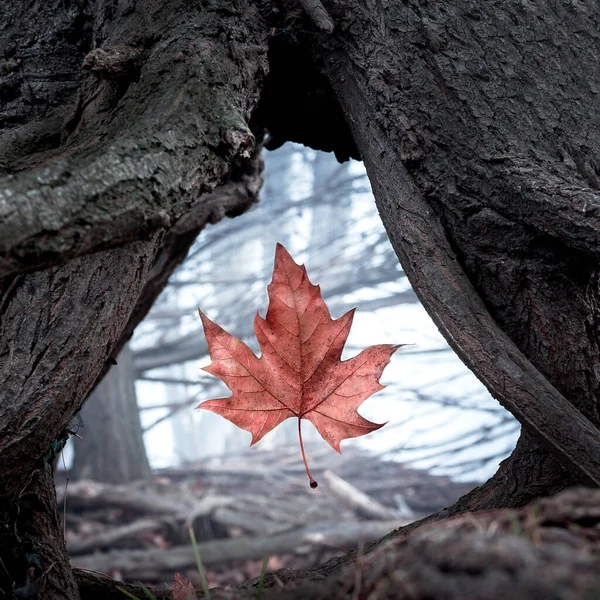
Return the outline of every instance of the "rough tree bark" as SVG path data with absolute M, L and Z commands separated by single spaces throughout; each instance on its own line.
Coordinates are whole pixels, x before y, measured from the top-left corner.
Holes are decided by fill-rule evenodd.
M 38 586 L 50 598 L 72 598 L 75 584 L 65 564 L 66 554 L 63 540 L 60 554 L 55 546 L 62 536 L 56 511 L 51 523 L 55 529 L 37 527 L 37 521 L 46 521 L 47 502 L 28 513 L 23 510 L 35 497 L 46 498 L 54 493 L 50 470 L 55 453 L 61 449 L 69 419 L 80 406 L 117 341 L 142 290 L 144 281 L 156 251 L 156 239 L 77 259 L 64 266 L 12 278 L 1 289 L 3 309 L 0 324 L 1 365 L 0 442 L 2 449 L 0 489 L 0 522 L 4 523 L 0 536 L 0 557 L 4 566 L 0 573 L 0 588 L 7 594 L 13 590 Z
M 256 27 L 261 18 L 252 7 L 238 13 L 227 2 L 207 10 L 184 3 L 145 3 L 141 8 L 111 2 L 47 3 L 32 1 L 3 7 L 0 39 L 5 56 L 2 85 L 0 160 L 5 175 L 0 191 L 1 269 L 5 275 L 0 290 L 0 473 L 0 589 L 4 596 L 19 593 L 51 599 L 77 597 L 77 588 L 67 560 L 56 511 L 47 500 L 54 495 L 50 473 L 53 455 L 60 448 L 68 423 L 106 367 L 110 353 L 117 353 L 152 303 L 202 227 L 225 216 L 239 214 L 255 201 L 260 182 L 261 164 L 246 120 L 258 99 L 258 89 L 266 68 L 267 28 Z M 27 274 L 34 269 L 55 264 L 51 268 Z
M 526 2 L 522 0 L 368 3 L 360 0 L 277 2 L 82 0 L 75 2 L 29 0 L 2 6 L 0 104 L 0 460 L 0 590 L 52 599 L 77 597 L 76 583 L 68 566 L 52 498 L 50 466 L 71 418 L 106 367 L 107 358 L 124 344 L 203 224 L 243 211 L 256 197 L 260 168 L 254 143 L 268 130 L 270 148 L 289 140 L 364 160 L 389 237 L 422 301 L 455 350 L 525 427 L 518 446 L 493 479 L 448 511 L 519 505 L 577 482 L 600 484 L 599 368 L 600 128 L 598 28 L 600 9 L 592 0 Z

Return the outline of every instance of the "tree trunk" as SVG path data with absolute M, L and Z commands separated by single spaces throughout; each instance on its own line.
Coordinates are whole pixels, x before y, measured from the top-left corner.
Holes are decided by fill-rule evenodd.
M 598 454 L 597 432 L 587 419 L 597 426 L 600 391 L 599 281 L 600 165 L 600 109 L 595 95 L 600 72 L 596 34 L 599 5 L 546 2 L 542 8 L 516 3 L 474 3 L 468 1 L 449 4 L 411 2 L 385 10 L 347 1 L 341 9 L 331 8 L 338 33 L 316 50 L 343 108 L 373 184 L 378 206 L 391 240 L 419 296 L 450 343 L 499 400 L 526 426 L 512 458 L 504 462 L 494 479 L 462 501 L 459 510 L 519 505 L 572 484 L 598 478 L 598 462 L 577 448 L 579 432 L 571 426 L 576 418 L 581 425 L 581 435 Z M 530 364 L 512 355 L 518 347 Z M 358 44 L 356 23 L 362 24 Z M 560 424 L 560 414 L 572 421 Z M 521 389 L 528 373 L 527 392 Z
M 8 504 L 4 498 L 0 502 L 0 520 L 2 527 L 0 534 L 0 556 L 2 560 L 0 571 L 0 598 L 46 598 L 72 600 L 79 598 L 78 586 L 70 569 L 66 546 L 57 506 L 56 497 L 52 473 L 51 460 L 47 460 L 41 468 L 35 470 L 15 501 Z M 47 459 L 55 458 L 52 454 Z
M 156 241 L 142 242 L 75 260 L 65 266 L 4 280 L 0 292 L 0 387 L 1 391 L 0 412 L 0 522 L 12 525 L 0 530 L 0 560 L 9 567 L 0 570 L 0 590 L 7 592 L 35 581 L 40 588 L 40 596 L 49 599 L 75 597 L 64 594 L 75 586 L 66 558 L 66 549 L 55 554 L 54 549 L 64 543 L 58 520 L 51 512 L 46 518 L 40 513 L 48 507 L 50 495 L 54 493 L 51 475 L 53 459 L 64 444 L 68 422 L 89 391 L 126 325 L 133 307 L 139 296 L 156 250 Z M 14 519 L 26 512 L 35 496 L 40 497 L 40 506 L 32 519 Z M 38 518 L 45 519 L 43 528 L 30 527 Z M 39 548 L 39 553 L 31 555 L 30 548 Z M 55 585 L 55 580 L 66 584 Z M 51 570 L 53 578 L 46 576 Z
M 5 5 L 0 23 L 0 44 L 6 55 L 0 90 L 0 167 L 4 175 L 0 185 L 0 332 L 0 523 L 0 562 L 0 590 L 6 596 L 35 582 L 37 597 L 49 600 L 78 597 L 54 508 L 48 506 L 52 485 L 50 474 L 38 485 L 38 472 L 46 473 L 66 436 L 65 428 L 92 388 L 107 369 L 109 356 L 119 352 L 204 224 L 243 212 L 257 197 L 261 168 L 252 133 L 246 123 L 257 100 L 258 87 L 266 67 L 267 27 L 259 27 L 260 17 L 254 8 L 231 9 L 228 2 L 208 8 L 182 3 L 146 2 L 136 8 L 108 1 L 68 3 L 31 1 Z M 31 519 L 23 520 L 35 494 L 41 499 Z
M 456 3 L 407 2 L 385 7 L 360 2 L 326 3 L 336 28 L 305 40 L 279 40 L 278 56 L 273 55 L 270 87 L 264 113 L 298 103 L 279 82 L 285 78 L 282 55 L 293 54 L 303 66 L 296 86 L 310 91 L 324 74 L 340 103 L 357 148 L 348 145 L 337 154 L 359 154 L 365 162 L 382 218 L 398 255 L 421 300 L 454 349 L 506 408 L 520 420 L 525 430 L 512 457 L 503 463 L 496 477 L 458 504 L 458 510 L 498 506 L 515 506 L 577 482 L 600 484 L 598 417 L 600 380 L 598 256 L 600 252 L 600 206 L 598 168 L 600 108 L 595 98 L 600 71 L 596 40 L 598 4 L 544 3 L 544 9 L 515 2 L 474 3 L 468 0 Z M 271 118 L 275 137 L 303 141 L 317 133 L 288 126 L 281 111 Z
M 74 458 L 70 474 L 73 479 L 90 479 L 106 483 L 125 483 L 150 477 L 151 473 L 145 449 L 137 402 L 131 349 L 126 345 L 118 356 L 117 364 L 113 366 L 87 399 L 81 411 L 81 415 L 84 427 L 80 432 L 82 439 L 76 440 Z
M 90 390 L 110 366 L 109 356 L 119 352 L 167 282 L 168 276 L 183 259 L 198 232 L 214 214 L 242 211 L 255 202 L 261 180 L 262 162 L 256 154 L 247 164 L 233 165 L 230 179 L 208 194 L 163 237 L 161 244 L 154 240 L 140 242 L 73 260 L 65 265 L 37 273 L 8 277 L 0 281 L 0 471 L 0 522 L 11 525 L 0 529 L 0 562 L 10 566 L 0 570 L 0 594 L 23 588 L 26 592 L 33 581 L 36 586 L 32 596 L 52 600 L 56 598 L 76 598 L 73 576 L 64 547 L 63 533 L 58 520 L 51 470 L 54 459 L 66 441 L 68 424 Z M 28 511 L 33 497 L 40 499 L 32 516 Z M 29 552 L 32 547 L 40 549 L 37 553 Z

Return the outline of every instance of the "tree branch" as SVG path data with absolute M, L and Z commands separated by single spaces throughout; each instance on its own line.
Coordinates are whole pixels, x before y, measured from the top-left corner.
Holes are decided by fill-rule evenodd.
M 161 23 L 160 41 L 147 53 L 134 85 L 130 76 L 123 97 L 119 98 L 114 83 L 92 73 L 81 87 L 81 97 L 65 143 L 40 167 L 34 155 L 21 172 L 0 179 L 0 276 L 61 264 L 74 257 L 149 237 L 154 232 L 171 227 L 204 194 L 217 187 L 235 157 L 248 158 L 254 149 L 254 138 L 247 124 L 256 105 L 266 66 L 266 28 L 258 24 L 261 18 L 256 7 L 228 14 L 217 6 L 199 12 L 194 5 L 186 16 L 175 10 L 168 21 Z M 126 39 L 106 41 L 103 56 L 127 44 L 129 38 L 147 39 L 147 32 L 141 31 L 153 17 L 138 14 L 153 9 L 139 6 Z M 99 95 L 107 100 L 98 106 L 93 99 Z M 112 109 L 106 117 L 107 103 Z M 128 30 L 124 23 L 120 32 Z

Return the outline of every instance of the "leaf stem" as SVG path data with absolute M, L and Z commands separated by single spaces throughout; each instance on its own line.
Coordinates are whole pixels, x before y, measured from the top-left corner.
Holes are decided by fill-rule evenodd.
M 314 489 L 318 487 L 318 483 L 314 479 L 309 469 L 305 453 L 302 436 L 301 426 L 301 422 L 302 418 L 298 416 L 298 429 L 299 439 L 302 456 L 307 474 L 309 478 L 310 482 L 310 487 Z

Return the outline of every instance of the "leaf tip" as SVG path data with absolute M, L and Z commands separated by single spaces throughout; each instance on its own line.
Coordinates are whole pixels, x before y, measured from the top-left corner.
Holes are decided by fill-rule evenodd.
M 206 334 L 207 328 L 207 322 L 210 323 L 210 321 L 207 316 L 203 313 L 199 307 L 198 308 L 198 313 L 202 323 L 203 328 Z
M 277 242 L 276 247 L 275 258 L 275 262 L 277 262 L 278 258 L 291 257 L 289 253 L 283 245 L 279 242 Z

